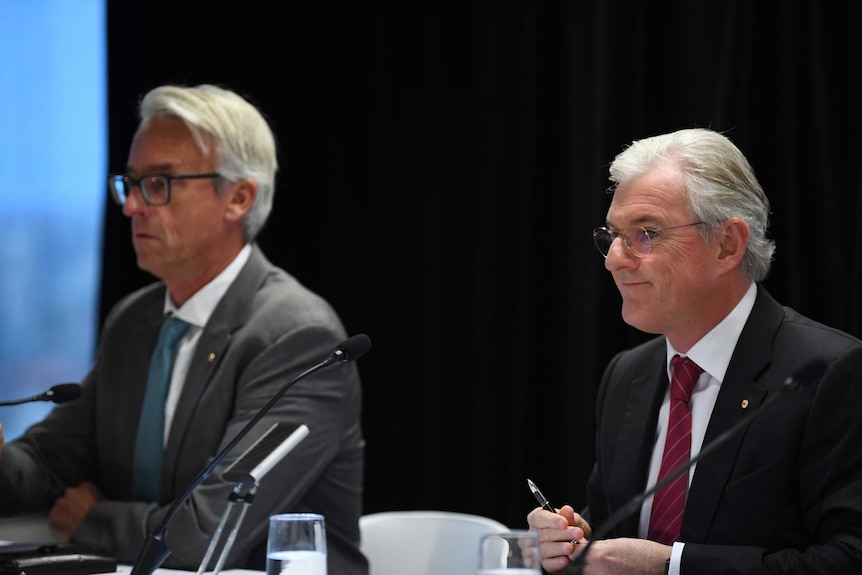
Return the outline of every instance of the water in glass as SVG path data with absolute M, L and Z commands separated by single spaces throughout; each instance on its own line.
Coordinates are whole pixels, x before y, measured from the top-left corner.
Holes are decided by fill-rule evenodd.
M 267 575 L 327 575 L 327 571 L 326 554 L 315 551 L 281 551 L 283 552 L 272 553 L 267 556 Z

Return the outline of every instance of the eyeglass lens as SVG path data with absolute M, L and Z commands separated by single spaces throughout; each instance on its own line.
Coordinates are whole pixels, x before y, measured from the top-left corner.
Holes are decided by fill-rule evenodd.
M 167 203 L 169 198 L 169 186 L 167 178 L 159 175 L 147 176 L 138 181 L 133 180 L 127 176 L 120 175 L 116 175 L 109 178 L 110 188 L 115 200 L 121 205 L 125 204 L 131 194 L 132 190 L 135 185 L 139 185 L 143 196 L 146 202 L 151 205 L 158 205 Z
M 603 256 L 607 256 L 614 239 L 619 236 L 630 250 L 635 254 L 639 256 L 645 255 L 650 252 L 650 239 L 649 234 L 646 229 L 639 227 L 630 228 L 622 232 L 613 232 L 605 228 L 597 228 L 594 232 L 594 241 L 598 249 Z

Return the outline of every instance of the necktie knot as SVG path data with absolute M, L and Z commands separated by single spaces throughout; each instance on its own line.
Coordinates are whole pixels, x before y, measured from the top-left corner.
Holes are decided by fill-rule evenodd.
M 671 390 L 670 394 L 672 399 L 678 400 L 688 404 L 690 400 L 694 386 L 704 370 L 689 358 L 676 355 L 671 359 L 671 369 L 672 373 Z
M 174 316 L 169 316 L 164 322 L 160 332 L 158 348 L 168 350 L 173 354 L 178 343 L 190 326 L 190 324 Z

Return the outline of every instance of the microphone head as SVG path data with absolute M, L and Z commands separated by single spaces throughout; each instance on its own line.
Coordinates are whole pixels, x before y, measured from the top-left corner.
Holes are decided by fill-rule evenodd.
M 365 334 L 357 334 L 350 337 L 339 345 L 333 353 L 334 360 L 341 362 L 350 362 L 354 361 L 366 353 L 371 347 L 371 339 Z
M 82 395 L 81 385 L 74 383 L 66 383 L 53 386 L 45 395 L 47 400 L 53 401 L 55 403 L 62 403 L 77 399 Z

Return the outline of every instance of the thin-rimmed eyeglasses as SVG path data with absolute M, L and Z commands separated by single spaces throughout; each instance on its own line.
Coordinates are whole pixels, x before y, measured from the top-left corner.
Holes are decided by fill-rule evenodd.
M 618 237 L 622 238 L 624 244 L 634 256 L 641 257 L 650 253 L 651 245 L 651 240 L 663 232 L 676 229 L 705 224 L 706 222 L 699 221 L 692 223 L 656 229 L 649 229 L 638 226 L 630 227 L 620 232 L 616 232 L 604 227 L 598 227 L 593 230 L 593 237 L 595 245 L 603 257 L 607 258 L 609 251 L 614 240 Z

